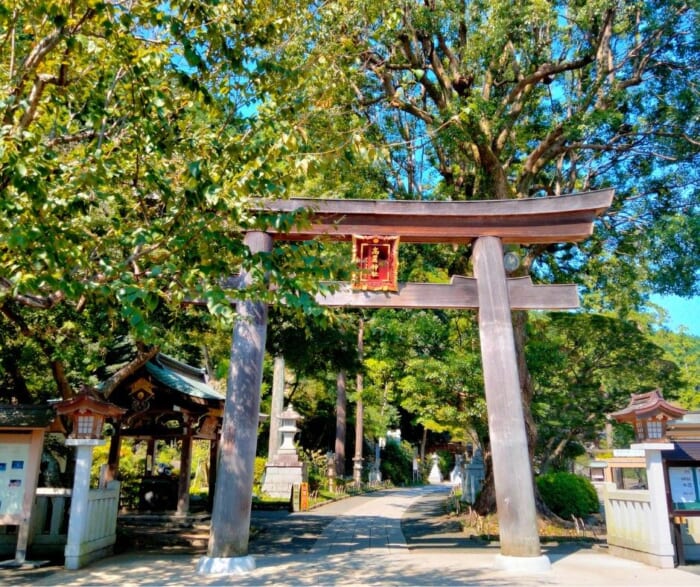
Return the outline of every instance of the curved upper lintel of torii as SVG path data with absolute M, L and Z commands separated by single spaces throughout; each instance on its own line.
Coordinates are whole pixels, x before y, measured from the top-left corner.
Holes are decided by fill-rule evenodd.
M 259 212 L 284 213 L 307 210 L 308 220 L 284 232 L 278 232 L 271 228 L 267 231 L 277 240 L 305 240 L 321 237 L 342 241 L 351 239 L 353 235 L 376 236 L 399 236 L 402 242 L 425 243 L 468 243 L 481 236 L 497 236 L 505 243 L 522 244 L 569 242 L 582 241 L 592 234 L 594 219 L 610 207 L 614 196 L 613 188 L 560 196 L 502 200 L 450 201 L 295 199 L 261 201 Z

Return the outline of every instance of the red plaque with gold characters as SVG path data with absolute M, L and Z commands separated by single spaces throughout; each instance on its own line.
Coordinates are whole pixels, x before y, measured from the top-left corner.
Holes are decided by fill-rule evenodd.
M 369 291 L 398 291 L 397 275 L 398 267 L 398 254 L 399 236 L 361 236 L 353 235 L 353 260 L 357 266 L 357 272 L 353 275 L 352 284 L 353 289 Z

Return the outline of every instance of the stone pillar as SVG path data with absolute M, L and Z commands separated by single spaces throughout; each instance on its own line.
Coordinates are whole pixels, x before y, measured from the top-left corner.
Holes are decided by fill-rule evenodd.
M 360 369 L 357 374 L 356 381 L 356 391 L 357 395 L 356 406 L 355 447 L 355 454 L 353 460 L 353 479 L 355 483 L 359 485 L 362 480 L 362 467 L 363 459 L 362 455 L 363 447 L 363 425 L 364 413 L 362 396 L 363 390 L 363 377 L 362 368 L 364 340 L 364 319 L 360 317 L 358 335 L 358 357 L 360 365 Z
M 549 566 L 549 560 L 541 554 L 537 523 L 532 472 L 528 449 L 509 299 L 503 257 L 503 248 L 499 237 L 486 236 L 478 238 L 475 243 L 473 260 L 479 300 L 479 328 L 497 507 L 500 530 L 500 555 L 496 565 L 501 568 L 546 570 Z
M 197 572 L 201 574 L 239 574 L 249 572 L 255 568 L 255 561 L 248 553 L 254 472 L 260 404 L 260 394 L 267 329 L 268 305 L 264 302 L 244 301 L 238 303 L 238 315 L 233 331 L 217 473 L 217 488 L 215 492 L 208 552 L 198 563 Z M 269 252 L 272 248 L 272 237 L 264 232 L 249 232 L 244 239 L 252 253 Z M 241 280 L 244 286 L 252 283 L 252 275 L 244 273 Z
M 462 482 L 462 500 L 472 504 L 476 501 L 476 496 L 481 489 L 483 485 L 485 477 L 484 463 L 480 449 L 476 449 L 471 461 L 463 468 L 465 472 Z
M 105 444 L 105 440 L 97 439 L 75 439 L 67 438 L 66 445 L 76 446 L 76 459 L 70 509 L 70 514 L 66 545 L 64 550 L 65 560 L 65 568 L 71 570 L 79 569 L 83 564 L 81 560 L 81 545 L 85 537 L 88 526 L 88 502 L 90 486 L 90 475 L 93 456 L 93 447 Z
M 268 449 L 268 461 L 273 460 L 279 448 L 281 439 L 279 431 L 279 417 L 283 410 L 284 404 L 285 376 L 285 362 L 284 357 L 277 355 L 274 360 L 274 364 L 271 405 L 270 414 L 270 423 Z
M 631 444 L 631 449 L 644 450 L 645 454 L 647 478 L 653 531 L 651 535 L 653 542 L 650 546 L 651 553 L 655 558 L 657 565 L 662 568 L 674 568 L 675 551 L 672 536 L 670 514 L 668 507 L 666 484 L 662 456 L 662 450 L 674 450 L 674 444 L 662 442 L 650 443 Z

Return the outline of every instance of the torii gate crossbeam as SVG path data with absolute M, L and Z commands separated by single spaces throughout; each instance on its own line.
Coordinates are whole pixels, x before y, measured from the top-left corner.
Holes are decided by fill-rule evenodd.
M 500 536 L 499 566 L 514 569 L 548 569 L 549 562 L 540 549 L 530 463 L 522 407 L 516 353 L 510 312 L 514 308 L 526 309 L 569 308 L 577 306 L 575 286 L 535 286 L 528 280 L 507 280 L 503 259 L 503 243 L 531 244 L 581 241 L 592 234 L 594 219 L 612 204 L 613 190 L 602 190 L 560 197 L 497 201 L 442 202 L 415 202 L 380 200 L 289 200 L 260 202 L 258 213 L 276 215 L 305 210 L 305 218 L 289 231 L 279 232 L 272 229 L 247 234 L 246 241 L 252 252 L 270 251 L 274 240 L 302 240 L 322 237 L 334 240 L 348 240 L 355 234 L 400 237 L 403 242 L 432 243 L 474 243 L 475 279 L 455 277 L 450 285 L 403 284 L 397 293 L 351 291 L 345 283 L 335 293 L 318 299 L 319 303 L 338 306 L 479 308 L 479 325 Z M 239 306 L 240 318 L 234 330 L 217 484 L 227 491 L 216 491 L 208 553 L 197 566 L 200 573 L 244 572 L 254 567 L 254 560 L 247 555 L 255 447 L 267 311 L 263 302 L 246 302 Z M 244 274 L 238 281 L 244 286 L 249 276 Z M 434 298 L 425 299 L 429 287 Z

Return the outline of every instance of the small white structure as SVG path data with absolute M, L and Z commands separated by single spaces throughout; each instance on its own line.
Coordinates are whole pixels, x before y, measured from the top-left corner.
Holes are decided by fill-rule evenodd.
M 439 468 L 438 463 L 439 458 L 437 454 L 433 454 L 431 457 L 433 462 L 431 470 L 427 481 L 431 484 L 441 484 L 443 480 L 442 475 Z
M 286 499 L 291 499 L 291 495 L 293 486 L 307 481 L 308 476 L 305 464 L 300 461 L 294 445 L 294 436 L 299 430 L 295 424 L 303 418 L 294 409 L 291 403 L 286 410 L 279 415 L 280 423 L 279 431 L 282 436 L 282 441 L 276 455 L 272 456 L 266 465 L 265 476 L 261 490 L 272 497 Z
M 462 484 L 464 473 L 463 460 L 464 456 L 459 454 L 455 456 L 455 464 L 453 469 L 450 473 L 450 484 L 454 486 L 461 486 Z
M 631 448 L 645 451 L 648 490 L 618 490 L 614 483 L 605 483 L 604 496 L 608 548 L 613 555 L 631 559 L 662 568 L 673 568 L 675 555 L 670 523 L 662 458 L 662 451 L 672 450 L 675 446 L 668 442 L 633 444 Z

